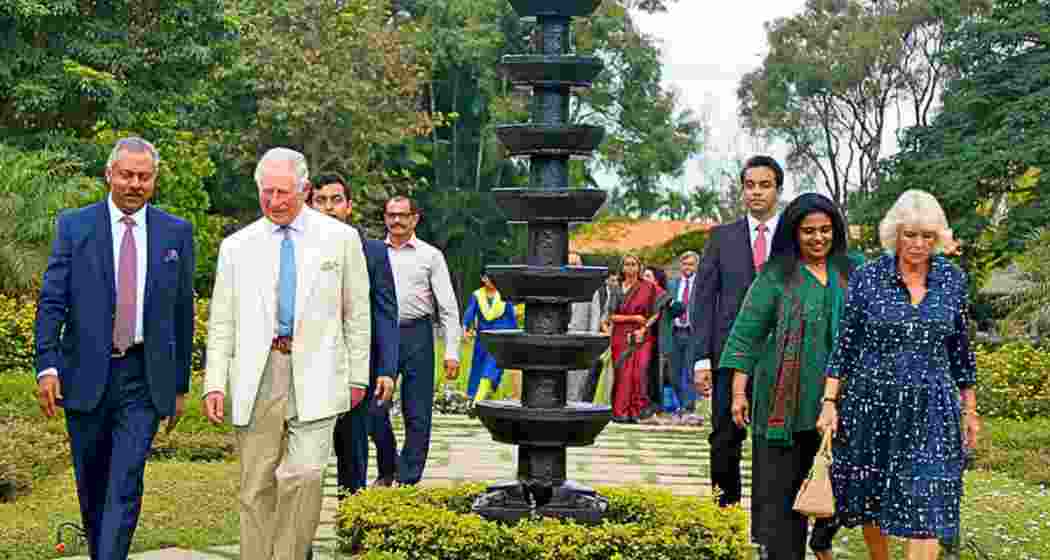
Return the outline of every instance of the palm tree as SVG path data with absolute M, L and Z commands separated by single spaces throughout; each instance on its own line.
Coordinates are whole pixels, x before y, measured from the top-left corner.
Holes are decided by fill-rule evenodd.
M 100 183 L 79 173 L 82 164 L 65 152 L 52 150 L 22 151 L 6 145 L 0 144 L 0 190 L 0 293 L 23 293 L 37 286 L 46 266 L 56 215 L 64 208 L 75 207 L 99 192 Z
M 1033 232 L 1026 241 L 1024 252 L 1016 258 L 1016 262 L 1021 271 L 1024 282 L 1015 292 L 1004 298 L 1003 304 L 1009 311 L 1006 321 L 1019 323 L 1027 327 L 1027 331 L 1034 331 L 1040 334 L 1050 331 L 1047 327 L 1050 322 L 1050 228 L 1043 227 Z

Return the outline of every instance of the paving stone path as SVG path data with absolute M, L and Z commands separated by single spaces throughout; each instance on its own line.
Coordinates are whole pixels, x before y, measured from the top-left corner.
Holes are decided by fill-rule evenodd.
M 709 427 L 630 425 L 610 424 L 592 447 L 568 449 L 568 478 L 587 485 L 644 485 L 662 488 L 680 495 L 709 495 L 711 490 L 708 478 L 709 446 L 707 442 Z M 468 481 L 495 482 L 513 479 L 516 467 L 516 449 L 512 446 L 496 443 L 478 420 L 458 415 L 435 415 L 431 449 L 423 482 L 424 486 L 450 486 Z M 315 560 L 323 560 L 347 557 L 336 552 L 335 518 L 338 501 L 334 456 L 327 471 L 321 523 L 315 543 Z M 198 551 L 171 549 L 131 556 L 136 560 L 198 560 L 237 559 L 239 548 L 233 545 Z M 745 443 L 744 458 L 745 506 L 750 497 L 750 447 Z M 394 425 L 399 443 L 403 442 L 403 427 L 399 418 L 395 418 Z M 374 455 L 370 465 L 369 481 L 376 477 Z

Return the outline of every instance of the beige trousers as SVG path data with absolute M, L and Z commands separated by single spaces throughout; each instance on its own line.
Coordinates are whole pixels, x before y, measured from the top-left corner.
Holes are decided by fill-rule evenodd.
M 303 560 L 314 538 L 320 517 L 324 471 L 332 449 L 332 436 L 336 417 L 304 423 L 297 420 L 291 381 L 291 356 L 272 351 L 265 367 L 249 425 L 236 430 L 241 466 L 240 512 L 241 560 Z

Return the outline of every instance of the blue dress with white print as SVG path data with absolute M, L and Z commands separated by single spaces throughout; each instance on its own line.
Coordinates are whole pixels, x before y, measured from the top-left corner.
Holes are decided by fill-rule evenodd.
M 975 361 L 968 334 L 968 298 L 966 275 L 940 255 L 931 259 L 925 299 L 913 306 L 894 257 L 887 255 L 863 267 L 851 276 L 847 303 L 827 371 L 829 376 L 840 378 L 839 425 L 833 448 L 832 479 L 839 521 L 849 527 L 874 522 L 883 533 L 899 537 L 953 539 L 958 533 L 964 459 L 959 391 L 976 383 Z

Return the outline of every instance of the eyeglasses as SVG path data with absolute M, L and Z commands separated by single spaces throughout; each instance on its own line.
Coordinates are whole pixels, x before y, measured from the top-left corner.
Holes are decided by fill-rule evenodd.
M 416 213 L 412 212 L 400 213 L 396 213 L 386 212 L 385 215 L 386 218 L 392 220 L 407 220 L 416 215 Z
M 329 197 L 315 195 L 312 200 L 313 205 L 319 207 L 338 206 L 346 202 L 346 198 L 342 195 L 333 195 Z

